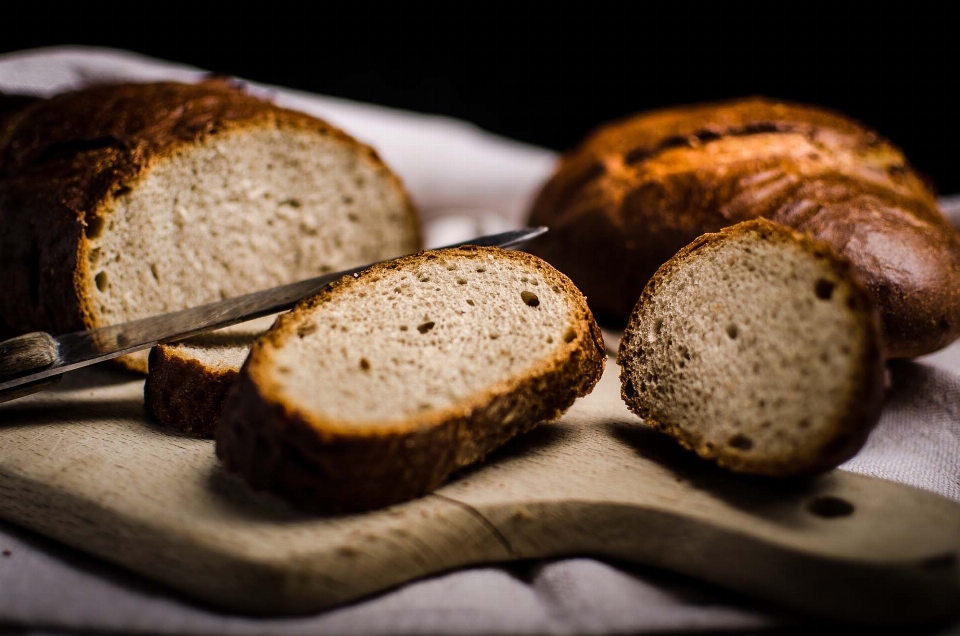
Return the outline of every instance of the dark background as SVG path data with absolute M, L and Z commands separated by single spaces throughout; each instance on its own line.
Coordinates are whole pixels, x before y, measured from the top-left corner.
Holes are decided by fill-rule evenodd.
M 83 44 L 124 48 L 254 80 L 409 109 L 461 117 L 497 133 L 560 150 L 570 146 L 601 121 L 658 106 L 755 94 L 818 103 L 847 113 L 877 129 L 903 147 L 915 165 L 932 178 L 942 193 L 960 192 L 960 175 L 955 158 L 960 139 L 956 123 L 957 38 L 946 15 L 947 4 L 907 3 L 607 3 L 284 3 L 82 3 L 64 9 L 7 2 L 0 15 L 0 52 L 56 44 Z

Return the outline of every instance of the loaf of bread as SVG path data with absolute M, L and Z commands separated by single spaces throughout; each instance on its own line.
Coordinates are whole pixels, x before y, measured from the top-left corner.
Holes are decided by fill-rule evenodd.
M 579 396 L 589 393 L 601 376 L 605 358 L 601 335 L 583 297 L 567 278 L 533 255 L 494 248 L 469 247 L 425 252 L 375 266 L 354 277 L 346 277 L 279 318 L 273 328 L 255 343 L 227 400 L 216 436 L 218 457 L 253 486 L 273 491 L 301 505 L 328 510 L 361 510 L 387 505 L 423 494 L 441 484 L 453 471 L 479 460 L 508 439 L 562 413 Z
M 628 322 L 619 350 L 622 396 L 629 408 L 649 424 L 667 433 L 685 447 L 734 471 L 773 476 L 803 475 L 830 469 L 857 453 L 880 414 L 883 395 L 884 368 L 879 317 L 868 292 L 848 262 L 834 255 L 829 245 L 760 218 L 702 236 L 667 261 L 648 282 Z
M 41 330 L 60 333 L 103 326 L 168 312 L 414 251 L 419 247 L 417 218 L 403 186 L 371 149 L 312 116 L 274 106 L 219 80 L 192 85 L 172 83 L 97 86 L 43 100 L 14 104 L 0 120 L 0 280 L 5 282 L 0 298 L 0 321 L 14 332 Z M 125 359 L 130 368 L 146 371 L 145 355 Z
M 534 203 L 529 222 L 549 226 L 552 230 L 529 248 L 566 273 L 586 295 L 601 324 L 623 325 L 647 281 L 660 265 L 701 234 L 756 217 L 766 217 L 824 241 L 852 263 L 879 303 L 887 357 L 911 357 L 934 351 L 960 337 L 960 238 L 937 208 L 933 190 L 913 171 L 900 151 L 877 134 L 844 117 L 816 108 L 757 98 L 726 103 L 668 109 L 640 115 L 602 127 L 567 154 Z
M 163 424 L 194 436 L 212 438 L 218 424 L 227 392 L 236 379 L 254 341 L 270 328 L 277 316 L 268 316 L 197 336 L 177 343 L 156 345 L 150 352 L 148 375 L 144 387 L 145 409 L 150 416 Z

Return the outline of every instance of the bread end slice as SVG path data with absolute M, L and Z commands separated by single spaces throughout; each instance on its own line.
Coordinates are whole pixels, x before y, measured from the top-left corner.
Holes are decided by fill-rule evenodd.
M 629 408 L 647 423 L 675 438 L 681 445 L 735 472 L 784 477 L 816 473 L 834 467 L 859 451 L 880 414 L 884 389 L 884 367 L 878 314 L 870 296 L 849 265 L 824 244 L 761 218 L 701 236 L 662 266 L 646 286 L 630 318 L 619 350 L 622 396 Z
M 149 373 L 144 387 L 145 409 L 151 417 L 163 424 L 193 436 L 212 438 L 220 417 L 227 392 L 235 381 L 252 344 L 274 323 L 275 315 L 261 318 L 197 336 L 181 342 L 154 346 L 149 355 Z
M 578 397 L 589 393 L 600 377 L 605 359 L 600 333 L 583 297 L 566 277 L 532 255 L 493 248 L 469 247 L 422 253 L 372 267 L 355 277 L 346 277 L 284 316 L 255 344 L 225 405 L 223 422 L 217 430 L 217 454 L 228 469 L 240 473 L 253 487 L 272 490 L 301 505 L 328 510 L 364 510 L 414 498 L 438 486 L 455 470 L 475 462 L 512 437 L 544 421 L 556 419 Z

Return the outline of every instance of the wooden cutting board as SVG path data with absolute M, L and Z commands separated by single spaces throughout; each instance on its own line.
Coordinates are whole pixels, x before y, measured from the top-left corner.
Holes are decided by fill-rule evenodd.
M 582 554 L 647 564 L 683 573 L 805 613 L 856 621 L 926 621 L 947 617 L 960 608 L 960 505 L 921 490 L 837 471 L 809 481 L 781 483 L 731 476 L 686 454 L 628 412 L 620 400 L 616 365 L 610 361 L 601 384 L 556 424 L 545 425 L 508 445 L 482 465 L 462 473 L 435 494 L 381 511 L 349 516 L 319 516 L 299 512 L 269 495 L 253 493 L 216 464 L 212 442 L 182 436 L 146 421 L 142 408 L 142 380 L 108 369 L 93 368 L 67 378 L 56 390 L 0 406 L 0 516 L 222 607 L 241 612 L 275 614 L 320 611 L 425 575 L 470 564 Z

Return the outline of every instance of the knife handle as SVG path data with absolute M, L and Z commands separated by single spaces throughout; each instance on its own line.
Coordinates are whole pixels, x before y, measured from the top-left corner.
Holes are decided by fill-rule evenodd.
M 32 332 L 0 342 L 0 381 L 12 379 L 27 373 L 48 367 L 59 360 L 58 343 L 50 334 L 43 332 Z M 0 392 L 0 402 L 5 402 L 37 392 L 56 384 L 63 376 L 56 375 Z

